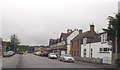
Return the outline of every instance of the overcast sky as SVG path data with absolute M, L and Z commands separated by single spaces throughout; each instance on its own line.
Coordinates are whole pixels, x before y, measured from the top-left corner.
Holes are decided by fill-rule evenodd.
M 102 30 L 102 28 L 107 28 L 108 21 L 107 18 L 109 16 L 113 16 L 118 10 L 118 1 L 120 0 L 1 0 L 2 13 L 0 15 L 0 24 L 1 22 L 0 26 L 2 26 L 2 30 L 0 29 L 1 34 L 0 34 L 4 40 L 8 40 L 12 34 L 16 34 L 20 40 L 21 42 L 21 44 L 32 45 L 47 45 L 50 38 L 55 38 L 59 37 L 61 32 L 66 32 L 67 29 L 75 29 L 75 28 L 84 30 L 83 31 L 83 32 L 89 30 L 89 26 L 93 21 L 95 25 L 95 31 L 101 32 Z

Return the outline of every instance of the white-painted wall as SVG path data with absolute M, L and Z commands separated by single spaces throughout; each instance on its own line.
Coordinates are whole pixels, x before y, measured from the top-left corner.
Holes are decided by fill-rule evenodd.
M 91 54 L 90 49 L 93 49 L 93 56 L 91 57 L 96 58 L 102 58 L 103 59 L 103 63 L 111 64 L 112 55 L 112 51 L 109 51 L 109 53 L 98 53 L 100 52 L 100 48 L 111 48 L 112 46 L 107 44 L 107 43 L 100 44 L 102 43 L 100 42 L 96 42 L 98 43 L 91 43 L 91 47 L 90 44 L 86 44 L 86 46 L 82 45 L 81 46 L 81 57 L 84 57 L 84 49 L 86 49 L 86 53 L 87 51 L 86 56 L 86 57 L 90 57 L 90 52 Z
M 67 38 L 67 54 L 70 54 L 70 41 L 74 38 L 79 34 L 79 30 L 75 29 L 77 30 L 73 30 L 75 31 L 71 33 Z

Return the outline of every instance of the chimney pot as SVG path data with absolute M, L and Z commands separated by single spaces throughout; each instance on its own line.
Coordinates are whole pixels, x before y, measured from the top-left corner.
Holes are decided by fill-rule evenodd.
M 72 29 L 67 29 L 67 33 L 73 32 L 72 31 Z
M 81 28 L 79 31 L 80 35 L 82 32 Z
M 90 30 L 93 31 L 94 31 L 94 25 L 90 25 Z

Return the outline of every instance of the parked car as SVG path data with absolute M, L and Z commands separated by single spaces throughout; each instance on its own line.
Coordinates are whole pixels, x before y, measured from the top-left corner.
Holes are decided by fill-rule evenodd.
M 19 54 L 23 54 L 23 52 L 19 52 Z
M 3 55 L 3 57 L 9 57 L 10 56 L 8 52 L 4 52 Z
M 74 62 L 74 58 L 69 54 L 64 54 L 60 56 L 60 61 L 69 62 Z
M 52 59 L 50 58 L 57 59 L 57 55 L 54 53 L 49 53 L 48 58 L 49 58 Z
M 33 53 L 35 55 L 36 55 L 40 56 L 41 54 L 42 53 L 38 51 Z
M 42 53 L 41 51 L 41 56 L 43 57 L 45 57 L 43 56 L 48 57 L 48 55 L 49 53 L 45 51 L 43 51 Z
M 12 56 L 15 54 L 14 51 L 8 51 L 8 53 L 11 57 Z

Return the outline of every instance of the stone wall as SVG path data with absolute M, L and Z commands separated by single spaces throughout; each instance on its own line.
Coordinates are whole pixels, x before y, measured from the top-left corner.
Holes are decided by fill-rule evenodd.
M 102 63 L 102 59 L 98 58 L 88 58 L 80 57 L 80 61 L 82 61 L 94 63 Z

